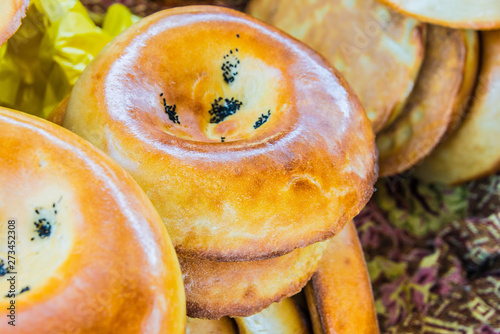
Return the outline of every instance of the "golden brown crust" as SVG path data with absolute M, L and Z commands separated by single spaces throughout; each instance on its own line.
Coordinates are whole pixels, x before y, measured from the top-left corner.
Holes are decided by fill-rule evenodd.
M 451 121 L 447 129 L 443 139 L 444 140 L 457 129 L 466 115 L 466 113 L 470 106 L 471 98 L 473 94 L 478 75 L 479 67 L 480 51 L 479 32 L 472 30 L 466 30 L 465 33 L 466 52 L 464 68 L 464 77 L 453 108 L 452 117 Z
M 451 28 L 460 29 L 489 30 L 500 28 L 500 6 L 496 3 L 489 0 L 476 0 L 474 1 L 466 0 L 376 0 L 405 15 L 413 17 L 421 21 Z
M 415 174 L 418 178 L 430 182 L 439 182 L 449 184 L 458 184 L 495 173 L 500 167 L 500 142 L 498 134 L 500 115 L 500 77 L 499 73 L 500 63 L 500 32 L 496 31 L 482 32 L 482 62 L 476 90 L 472 98 L 471 107 L 459 128 L 437 147 L 431 155 L 425 159 L 421 165 L 416 169 Z
M 21 20 L 25 17 L 27 8 L 29 4 L 29 0 L 2 0 L 0 3 L 0 46 L 10 38 L 17 30 L 21 24 Z
M 314 334 L 348 334 L 352 333 L 363 334 L 379 334 L 379 329 L 375 309 L 371 285 L 361 247 L 354 224 L 350 222 L 341 233 L 330 241 L 317 271 L 306 288 L 306 295 L 309 307 L 312 312 Z
M 252 0 L 247 7 L 247 12 L 256 17 L 285 31 L 303 42 L 321 54 L 344 75 L 359 97 L 376 133 L 397 117 L 408 97 L 416 79 L 424 56 L 425 34 L 425 24 L 399 14 L 373 0 Z
M 245 317 L 259 312 L 272 304 L 297 293 L 307 282 L 316 269 L 327 243 L 317 243 L 307 247 L 295 250 L 283 256 L 259 261 L 237 262 L 220 262 L 183 258 L 179 259 L 183 275 L 186 293 L 187 312 L 190 317 L 216 319 L 226 315 Z
M 472 87 L 469 71 L 473 74 L 477 71 L 477 67 L 468 67 L 466 61 L 468 52 L 474 52 L 474 50 L 468 50 L 468 32 L 460 30 L 454 30 L 437 26 L 429 26 L 427 39 L 426 56 L 417 83 L 401 116 L 392 125 L 377 136 L 377 146 L 379 150 L 379 164 L 381 176 L 393 175 L 407 170 L 428 155 L 439 144 L 451 122 L 458 106 L 463 111 L 464 98 L 470 95 Z M 461 89 L 465 84 L 470 91 L 466 95 Z
M 244 14 L 223 8 L 196 6 L 163 11 L 142 20 L 109 44 L 85 70 L 72 91 L 63 125 L 85 138 L 109 155 L 129 172 L 148 194 L 167 227 L 177 251 L 181 256 L 226 261 L 263 259 L 288 253 L 293 250 L 333 236 L 361 209 L 372 194 L 376 173 L 373 133 L 357 99 L 345 82 L 325 60 L 304 45 L 290 38 L 282 32 Z M 234 97 L 243 102 L 242 110 L 217 124 L 212 124 L 210 105 L 218 92 L 223 92 L 228 99 Z M 230 61 L 241 67 L 235 82 L 224 82 L 220 66 Z M 249 118 L 266 111 L 267 102 L 274 106 L 268 121 L 261 126 L 248 127 Z M 228 133 L 227 141 L 222 143 L 218 133 Z
M 179 265 L 172 245 L 160 218 L 144 193 L 128 174 L 108 157 L 74 134 L 47 121 L 22 113 L 0 108 L 0 184 L 0 222 L 4 225 L 11 216 L 18 219 L 19 262 L 17 270 L 21 284 L 29 284 L 30 290 L 16 296 L 17 316 L 16 333 L 156 333 L 160 332 L 184 333 L 185 300 Z M 36 230 L 32 223 L 45 208 L 38 207 L 49 201 L 53 216 L 51 230 Z M 38 281 L 44 272 L 33 272 L 31 267 L 44 261 L 49 269 L 55 258 L 61 258 L 60 262 L 44 280 Z M 10 301 L 2 292 L 0 307 L 5 310 Z M 0 332 L 10 332 L 8 321 L 0 321 Z M 34 246 L 51 253 L 39 253 L 28 254 Z

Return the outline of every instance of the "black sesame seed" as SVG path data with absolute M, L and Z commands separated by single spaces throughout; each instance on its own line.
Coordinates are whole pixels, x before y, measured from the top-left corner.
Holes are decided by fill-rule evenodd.
M 219 123 L 229 116 L 235 114 L 240 108 L 243 103 L 238 100 L 234 99 L 234 97 L 230 99 L 226 98 L 224 100 L 221 96 L 220 98 L 213 100 L 215 101 L 211 104 L 212 108 L 208 113 L 212 116 L 209 123 Z M 225 103 L 220 103 L 223 99 Z
M 255 130 L 256 129 L 258 128 L 268 121 L 268 120 L 271 115 L 271 113 L 269 109 L 267 113 L 268 114 L 262 114 L 253 126 Z
M 7 267 L 6 269 L 5 264 L 3 260 L 4 259 L 0 260 L 0 277 L 1 277 L 5 276 L 8 272 Z
M 51 235 L 51 225 L 49 221 L 44 222 L 41 220 L 38 221 L 40 222 L 34 222 L 35 228 L 36 226 L 36 231 L 41 239 L 47 237 Z
M 239 34 L 236 35 L 238 39 L 240 36 Z
M 175 104 L 171 105 L 168 105 L 165 98 L 163 98 L 163 104 L 165 112 L 168 116 L 171 121 L 175 124 L 181 124 L 179 118 L 178 114 L 176 112 L 176 106 Z
M 27 286 L 26 287 L 22 289 L 19 293 L 20 295 L 22 293 L 30 290 L 30 288 L 31 287 Z

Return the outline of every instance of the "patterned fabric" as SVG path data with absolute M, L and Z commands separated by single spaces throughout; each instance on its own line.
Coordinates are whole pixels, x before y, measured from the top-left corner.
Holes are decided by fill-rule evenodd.
M 399 177 L 379 181 L 376 193 L 368 205 L 355 220 L 365 252 L 371 279 L 373 283 L 377 310 L 381 327 L 383 333 L 496 333 L 500 333 L 500 174 L 459 187 L 451 187 L 423 184 L 411 178 Z

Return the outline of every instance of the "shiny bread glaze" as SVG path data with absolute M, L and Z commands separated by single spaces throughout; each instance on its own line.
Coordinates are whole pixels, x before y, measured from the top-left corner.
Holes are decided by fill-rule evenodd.
M 0 193 L 1 240 L 6 240 L 4 233 L 8 219 L 17 220 L 17 250 L 16 333 L 183 333 L 185 322 L 185 299 L 179 264 L 166 230 L 149 200 L 131 177 L 111 159 L 71 132 L 44 120 L 0 107 L 0 182 L 2 186 Z M 7 320 L 0 322 L 0 333 L 10 332 L 11 328 Z M 8 289 L 8 273 L 0 278 L 1 291 Z M 1 295 L 0 307 L 5 310 L 12 299 Z
M 123 33 L 105 48 L 84 71 L 71 94 L 63 125 L 86 139 L 109 155 L 130 173 L 151 199 L 167 227 L 179 256 L 224 261 L 257 260 L 278 256 L 333 236 L 361 209 L 372 194 L 376 174 L 374 137 L 369 123 L 358 100 L 343 78 L 320 56 L 304 45 L 278 30 L 237 11 L 207 6 L 194 6 L 166 10 L 147 17 Z M 210 120 L 224 111 L 216 124 Z

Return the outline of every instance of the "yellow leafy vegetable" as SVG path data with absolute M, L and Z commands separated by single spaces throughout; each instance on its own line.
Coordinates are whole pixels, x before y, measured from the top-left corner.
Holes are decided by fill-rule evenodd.
M 18 31 L 0 49 L 0 105 L 19 110 L 45 118 L 54 108 L 70 91 L 83 70 L 88 64 L 108 42 L 122 31 L 140 19 L 136 16 L 132 15 L 127 7 L 116 3 L 110 7 L 104 21 L 103 28 L 98 27 L 91 19 L 87 11 L 78 0 L 32 0 L 27 15 Z

